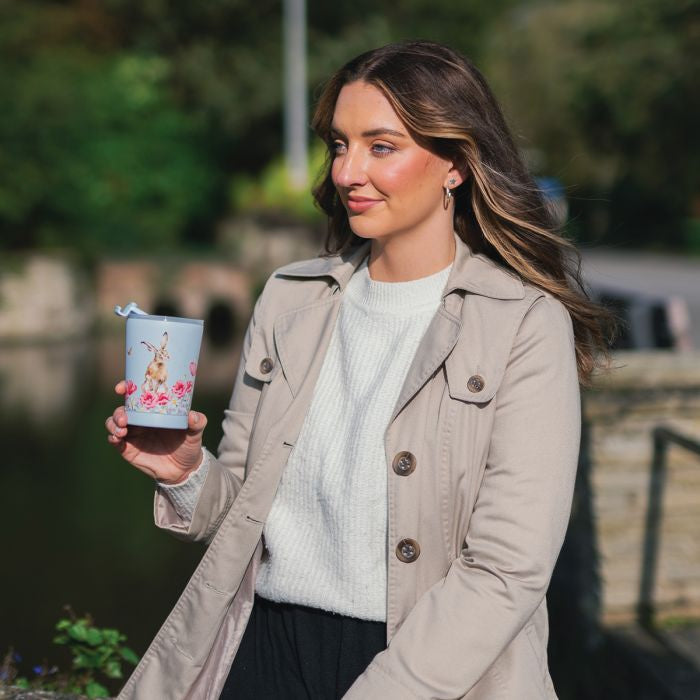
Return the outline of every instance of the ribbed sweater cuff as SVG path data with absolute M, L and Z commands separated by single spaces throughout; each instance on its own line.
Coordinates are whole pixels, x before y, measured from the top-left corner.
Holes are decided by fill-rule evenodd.
M 158 482 L 157 486 L 169 499 L 173 505 L 179 517 L 185 522 L 190 522 L 196 506 L 200 493 L 208 472 L 210 463 L 210 453 L 202 446 L 202 454 L 203 458 L 198 468 L 192 471 L 184 481 L 178 484 L 170 485 Z

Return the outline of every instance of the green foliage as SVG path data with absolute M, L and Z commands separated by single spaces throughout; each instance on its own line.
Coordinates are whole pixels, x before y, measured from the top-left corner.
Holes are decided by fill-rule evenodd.
M 0 688 L 4 685 L 12 685 L 22 688 L 49 690 L 83 694 L 90 698 L 104 698 L 110 695 L 109 689 L 98 680 L 99 676 L 118 681 L 124 677 L 123 662 L 135 666 L 139 661 L 138 657 L 129 647 L 125 646 L 126 636 L 116 629 L 96 627 L 88 614 L 78 619 L 70 610 L 71 617 L 58 620 L 55 628 L 58 633 L 53 639 L 54 643 L 67 648 L 71 655 L 72 665 L 70 672 L 60 673 L 56 666 L 50 667 L 45 663 L 34 667 L 35 677 L 31 680 L 18 675 L 16 664 L 22 659 L 11 648 L 6 655 L 0 668 Z
M 633 4 L 621 0 L 527 2 L 517 13 L 504 18 L 494 33 L 485 63 L 487 72 L 517 131 L 524 136 L 524 145 L 539 149 L 547 172 L 558 175 L 573 190 L 572 212 L 582 217 L 578 227 L 585 236 L 625 244 L 656 247 L 685 247 L 683 219 L 689 215 L 692 199 L 700 189 L 700 166 L 697 158 L 688 157 L 699 150 L 697 122 L 700 111 L 700 94 L 696 88 L 698 34 L 700 17 L 698 1 L 639 0 Z
M 6 104 L 0 126 L 0 219 L 6 245 L 73 246 L 88 251 L 161 248 L 176 242 L 184 225 L 202 209 L 213 185 L 196 123 L 173 107 L 168 98 L 165 82 L 170 64 L 159 56 L 121 55 L 97 60 L 86 55 L 35 54 L 30 62 L 10 72 L 0 72 L 0 92 L 14 95 Z
M 214 225 L 231 203 L 245 210 L 269 203 L 306 219 L 315 217 L 310 201 L 287 190 L 278 156 L 282 149 L 282 7 L 278 0 L 252 3 L 228 0 L 199 4 L 106 0 L 101 2 L 25 0 L 21 3 L 0 3 L 0 90 L 7 95 L 0 118 L 0 248 L 71 246 L 93 254 L 108 250 L 160 250 L 190 241 L 212 241 Z M 445 42 L 468 54 L 486 73 L 527 151 L 539 153 L 540 173 L 560 177 L 574 196 L 570 204 L 582 236 L 620 243 L 687 246 L 683 222 L 700 187 L 698 148 L 698 92 L 694 86 L 697 70 L 698 0 L 610 0 L 497 0 L 489 3 L 412 0 L 388 5 L 367 0 L 345 3 L 308 2 L 308 94 L 311 105 L 323 80 L 346 59 L 391 40 L 419 37 Z
M 300 191 L 292 187 L 288 179 L 284 159 L 276 158 L 258 176 L 240 175 L 233 179 L 231 187 L 231 204 L 237 213 L 256 214 L 263 212 L 272 212 L 307 222 L 315 222 L 321 220 L 324 215 L 316 208 L 309 190 L 305 189 Z M 313 178 L 320 173 L 324 165 L 327 152 L 326 146 L 317 140 L 309 155 L 309 171 Z
M 670 616 L 656 621 L 657 628 L 663 630 L 672 630 L 683 629 L 683 628 L 696 626 L 700 624 L 700 620 L 696 617 L 680 616 Z
M 700 218 L 693 218 L 686 220 L 684 228 L 686 249 L 691 253 L 696 255 L 700 255 Z
M 21 3 L 0 3 L 0 91 L 7 96 L 0 121 L 0 247 L 72 246 L 93 255 L 106 250 L 159 249 L 212 236 L 213 222 L 227 204 L 222 194 L 232 173 L 259 174 L 281 151 L 281 61 L 282 9 L 278 0 L 252 4 L 229 0 L 195 5 L 114 0 L 97 3 L 26 0 Z M 391 40 L 420 35 L 449 41 L 474 53 L 489 22 L 516 0 L 498 0 L 490 5 L 442 3 L 412 0 L 405 6 L 379 6 L 369 0 L 359 0 L 351 6 L 313 2 L 308 7 L 309 97 L 330 71 L 355 54 Z M 314 216 L 309 204 L 288 195 L 283 184 L 272 185 L 271 197 L 305 216 Z M 273 181 L 282 168 L 273 165 L 262 179 Z M 247 187 L 237 181 L 233 189 Z

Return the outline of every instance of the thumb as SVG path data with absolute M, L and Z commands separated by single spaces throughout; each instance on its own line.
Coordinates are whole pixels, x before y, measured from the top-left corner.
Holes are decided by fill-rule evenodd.
M 205 428 L 207 424 L 207 417 L 202 413 L 194 411 L 190 411 L 188 415 L 188 433 L 192 435 L 196 435 L 202 432 Z

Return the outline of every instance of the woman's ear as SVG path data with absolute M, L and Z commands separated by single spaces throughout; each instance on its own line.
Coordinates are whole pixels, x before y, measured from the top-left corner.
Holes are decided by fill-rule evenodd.
M 443 186 L 452 189 L 458 187 L 467 180 L 468 172 L 466 166 L 460 166 L 459 164 L 453 163 L 448 173 Z

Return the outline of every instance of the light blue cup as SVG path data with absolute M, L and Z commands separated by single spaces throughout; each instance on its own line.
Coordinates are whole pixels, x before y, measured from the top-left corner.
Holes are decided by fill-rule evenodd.
M 187 428 L 204 325 L 202 320 L 164 316 L 148 315 L 132 303 L 123 309 L 115 306 L 115 313 L 126 318 L 126 365 L 124 377 L 127 385 L 125 404 L 129 425 L 163 428 L 182 429 Z

